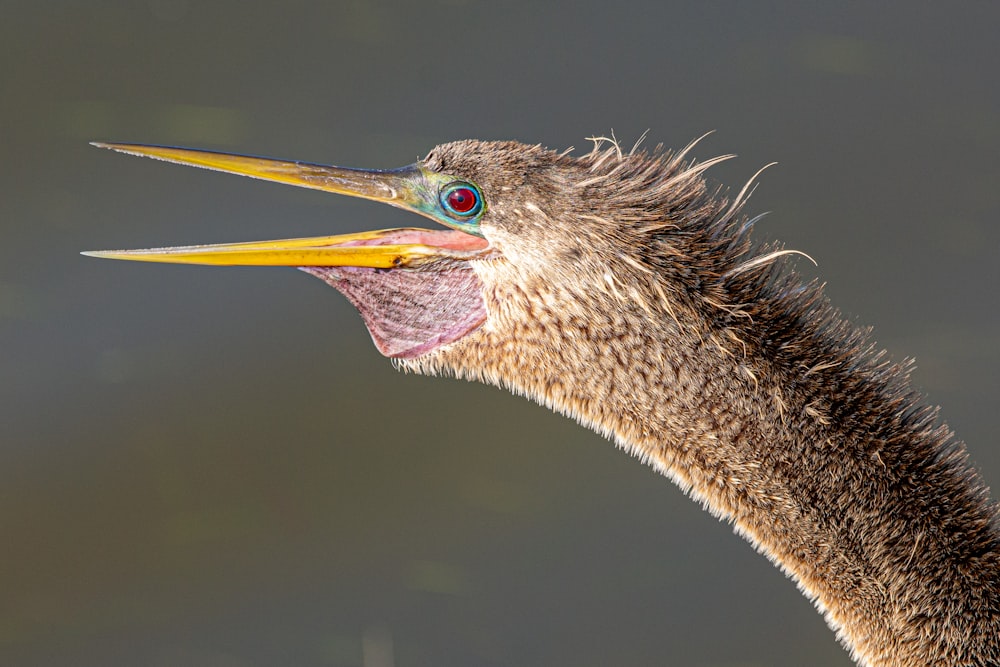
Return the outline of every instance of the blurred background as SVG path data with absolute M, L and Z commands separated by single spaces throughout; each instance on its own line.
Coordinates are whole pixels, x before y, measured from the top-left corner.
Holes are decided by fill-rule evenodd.
M 875 325 L 876 339 L 897 358 L 916 357 L 915 381 L 969 445 L 973 462 L 994 486 L 1000 485 L 1000 453 L 992 418 L 1000 407 L 1000 103 L 998 3 L 598 2 L 558 3 L 427 0 L 423 2 L 4 2 L 0 36 L 0 379 L 0 665 L 92 667 L 383 667 L 713 665 L 850 665 L 848 658 L 809 603 L 778 570 L 664 479 L 571 421 L 495 389 L 461 382 L 400 375 L 374 349 L 359 317 L 336 291 L 294 270 L 179 267 L 115 263 L 80 257 L 81 250 L 307 236 L 423 223 L 391 207 L 116 155 L 87 146 L 89 140 L 176 144 L 353 166 L 394 167 L 413 162 L 437 143 L 458 138 L 509 139 L 588 151 L 586 137 L 613 131 L 628 146 L 648 129 L 650 142 L 679 147 L 712 129 L 694 155 L 740 154 L 710 175 L 735 187 L 772 160 L 748 211 L 771 211 L 756 232 L 810 253 L 833 301 L 857 322 Z

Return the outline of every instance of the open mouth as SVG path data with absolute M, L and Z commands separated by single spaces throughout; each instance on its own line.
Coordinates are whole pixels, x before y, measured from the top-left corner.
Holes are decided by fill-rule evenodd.
M 94 257 L 151 262 L 232 266 L 295 266 L 331 285 L 346 296 L 358 309 L 378 349 L 388 357 L 409 358 L 424 354 L 463 337 L 480 327 L 487 317 L 480 281 L 470 261 L 491 257 L 495 252 L 479 230 L 479 221 L 488 207 L 478 186 L 459 177 L 431 171 L 419 163 L 392 170 L 363 170 L 169 147 L 99 143 L 94 145 L 120 152 L 383 202 L 421 214 L 449 228 L 440 230 L 401 228 L 320 237 L 223 244 L 183 246 L 132 250 L 96 251 L 82 253 Z

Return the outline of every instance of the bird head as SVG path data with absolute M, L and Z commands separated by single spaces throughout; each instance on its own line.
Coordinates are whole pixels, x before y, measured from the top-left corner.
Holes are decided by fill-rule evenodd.
M 219 265 L 277 265 L 298 267 L 340 290 L 360 312 L 380 352 L 403 362 L 432 357 L 453 344 L 474 343 L 489 349 L 498 343 L 486 334 L 504 332 L 508 342 L 528 320 L 539 320 L 537 308 L 554 307 L 565 296 L 585 319 L 594 315 L 596 301 L 616 301 L 611 307 L 628 310 L 671 309 L 670 301 L 683 295 L 681 286 L 691 269 L 674 260 L 711 235 L 706 221 L 718 222 L 725 203 L 707 193 L 700 173 L 723 157 L 693 165 L 684 162 L 684 153 L 622 153 L 617 146 L 596 141 L 594 151 L 578 157 L 516 142 L 462 141 L 440 145 L 415 164 L 392 170 L 364 170 L 169 147 L 101 143 L 95 145 L 121 152 L 378 201 L 425 216 L 442 225 L 442 229 L 400 228 L 325 237 L 228 244 L 88 252 L 92 256 L 139 261 Z M 571 306 L 560 313 L 569 318 L 577 314 Z

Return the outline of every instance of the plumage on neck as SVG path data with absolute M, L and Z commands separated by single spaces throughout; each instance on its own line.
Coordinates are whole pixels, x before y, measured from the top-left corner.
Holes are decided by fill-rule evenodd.
M 776 248 L 751 248 L 748 225 L 738 217 L 744 193 L 731 203 L 708 191 L 701 176 L 707 162 L 692 168 L 675 155 L 628 155 L 596 149 L 579 159 L 538 151 L 537 162 L 525 162 L 517 206 L 502 212 L 512 226 L 484 230 L 503 258 L 474 262 L 488 312 L 484 325 L 462 339 L 399 365 L 415 372 L 451 374 L 504 387 L 568 415 L 608 437 L 679 484 L 794 577 L 860 664 L 877 666 L 1000 664 L 1000 540 L 996 509 L 958 442 L 909 386 L 906 366 L 887 362 L 863 331 L 842 320 L 815 285 L 804 285 L 793 272 L 777 266 Z M 427 159 L 461 171 L 462 143 L 442 147 Z

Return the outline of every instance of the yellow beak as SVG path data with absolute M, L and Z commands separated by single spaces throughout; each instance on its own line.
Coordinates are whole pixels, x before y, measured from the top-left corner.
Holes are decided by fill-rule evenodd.
M 226 244 L 185 246 L 132 250 L 90 251 L 81 254 L 103 258 L 155 262 L 216 265 L 323 266 L 348 266 L 386 269 L 408 267 L 442 259 L 472 259 L 489 246 L 484 239 L 461 231 L 434 231 L 411 228 L 402 228 L 323 237 Z M 418 164 L 391 170 L 364 170 L 170 147 L 99 143 L 95 146 L 126 153 L 303 187 L 379 201 L 419 213 L 440 222 L 449 223 L 435 215 L 438 184 L 443 176 L 427 170 Z
M 423 261 L 438 259 L 442 253 L 440 247 L 420 244 L 403 244 L 359 245 L 366 242 L 377 243 L 394 235 L 412 233 L 427 233 L 419 229 L 391 229 L 334 236 L 223 244 L 183 246 L 131 250 L 87 251 L 80 254 L 94 257 L 149 262 L 233 266 L 347 266 L 377 268 L 400 268 L 419 265 Z M 458 234 L 461 232 L 440 232 L 440 234 Z

